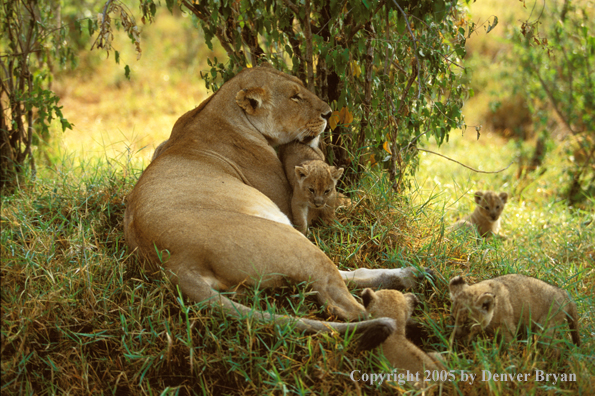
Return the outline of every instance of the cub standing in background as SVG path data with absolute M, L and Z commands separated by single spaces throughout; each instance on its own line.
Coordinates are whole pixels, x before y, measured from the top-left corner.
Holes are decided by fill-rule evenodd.
M 530 327 L 532 332 L 545 332 L 551 342 L 554 331 L 559 329 L 564 320 L 568 321 L 573 342 L 580 347 L 580 339 L 578 329 L 578 317 L 577 306 L 570 298 L 567 292 L 559 288 L 537 279 L 519 274 L 510 274 L 470 285 L 460 276 L 452 278 L 449 286 L 452 305 L 451 315 L 455 322 L 455 338 L 467 337 L 471 339 L 482 330 L 492 335 L 498 330 L 507 345 L 512 341 L 519 328 Z
M 307 229 L 313 220 L 319 218 L 325 223 L 329 223 L 334 219 L 337 202 L 336 184 L 343 173 L 343 169 L 328 165 L 321 150 L 299 142 L 292 142 L 279 147 L 279 158 L 283 165 L 288 180 L 293 190 L 291 205 L 295 226 L 302 234 L 307 234 Z
M 496 235 L 500 227 L 500 217 L 508 198 L 508 194 L 504 192 L 497 194 L 491 191 L 483 192 L 478 190 L 474 195 L 474 199 L 477 206 L 472 214 L 456 222 L 451 228 L 452 231 L 465 227 L 476 227 L 480 235 L 485 238 L 488 238 Z

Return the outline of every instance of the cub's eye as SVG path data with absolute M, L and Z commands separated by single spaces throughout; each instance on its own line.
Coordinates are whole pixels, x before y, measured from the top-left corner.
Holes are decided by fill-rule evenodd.
M 326 189 L 328 190 L 324 190 L 326 191 L 323 193 L 328 194 L 330 193 L 330 189 Z
M 309 188 L 309 190 L 313 195 L 315 192 L 315 190 L 313 188 Z
M 487 206 L 483 207 L 487 210 L 489 210 L 489 207 Z
M 497 204 L 496 209 L 499 209 L 501 207 L 498 205 Z

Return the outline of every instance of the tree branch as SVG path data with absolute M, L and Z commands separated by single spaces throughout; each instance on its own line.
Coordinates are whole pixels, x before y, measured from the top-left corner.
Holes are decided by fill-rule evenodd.
M 411 36 L 413 41 L 414 50 L 414 54 L 417 62 L 417 68 L 420 73 L 421 71 L 421 65 L 418 56 L 417 41 L 412 31 L 410 24 L 408 20 L 407 15 L 404 11 L 398 4 L 396 0 L 392 0 L 395 5 L 399 10 L 402 14 L 406 23 L 406 25 Z M 417 98 L 419 99 L 421 95 L 421 84 L 418 84 L 418 94 Z
M 502 172 L 510 167 L 515 161 L 513 161 L 506 167 L 502 169 L 495 171 L 483 171 L 472 168 L 460 162 L 441 154 L 428 150 L 415 147 L 416 150 L 430 153 L 439 156 L 456 163 L 460 165 L 477 173 L 489 174 L 493 174 Z

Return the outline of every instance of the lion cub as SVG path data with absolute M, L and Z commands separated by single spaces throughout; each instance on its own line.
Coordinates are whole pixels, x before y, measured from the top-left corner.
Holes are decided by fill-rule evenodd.
M 406 338 L 406 324 L 419 300 L 415 295 L 410 293 L 404 294 L 396 290 L 383 289 L 375 292 L 368 288 L 363 291 L 362 296 L 364 306 L 369 314 L 375 317 L 387 317 L 395 319 L 398 328 L 382 343 L 384 354 L 395 368 L 409 371 L 416 377 L 416 381 L 422 381 L 426 378 L 425 370 L 444 370 L 443 365 L 437 360 L 423 351 Z M 376 329 L 363 333 L 358 350 L 364 350 L 371 349 L 379 345 L 378 340 L 385 339 L 378 334 Z
M 565 319 L 568 321 L 573 342 L 580 347 L 580 340 L 578 330 L 578 317 L 577 306 L 570 298 L 567 292 L 559 288 L 537 279 L 518 274 L 511 274 L 469 285 L 460 275 L 451 279 L 449 287 L 452 304 L 452 316 L 455 321 L 454 334 L 456 338 L 468 337 L 470 339 L 482 330 L 493 335 L 498 329 L 506 343 L 510 342 L 516 334 L 519 327 L 529 326 L 533 332 L 537 332 L 544 327 L 550 339 L 555 329 L 560 327 Z
M 471 227 L 475 226 L 482 237 L 487 238 L 496 235 L 500 227 L 500 216 L 508 199 L 508 195 L 505 191 L 498 194 L 491 191 L 484 192 L 478 191 L 473 195 L 477 206 L 472 214 L 456 222 L 451 228 L 451 231 L 465 227 Z
M 320 218 L 323 222 L 328 223 L 334 220 L 337 194 L 335 185 L 343 173 L 343 169 L 328 165 L 324 160 L 324 156 L 320 149 L 298 142 L 292 142 L 279 147 L 279 158 L 282 163 L 289 182 L 293 189 L 291 205 L 295 227 L 304 234 L 308 233 L 307 228 L 314 219 Z

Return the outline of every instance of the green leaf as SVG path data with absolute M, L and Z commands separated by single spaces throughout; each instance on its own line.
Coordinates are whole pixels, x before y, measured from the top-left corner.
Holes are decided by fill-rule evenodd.
M 125 76 L 129 81 L 130 79 L 130 74 L 131 70 L 128 65 L 125 65 Z
M 119 64 L 120 56 L 119 51 L 116 50 L 115 53 L 115 61 L 118 65 Z
M 498 24 L 498 17 L 496 16 L 494 16 L 492 23 L 489 23 L 487 28 L 486 33 L 488 33 L 495 28 Z

